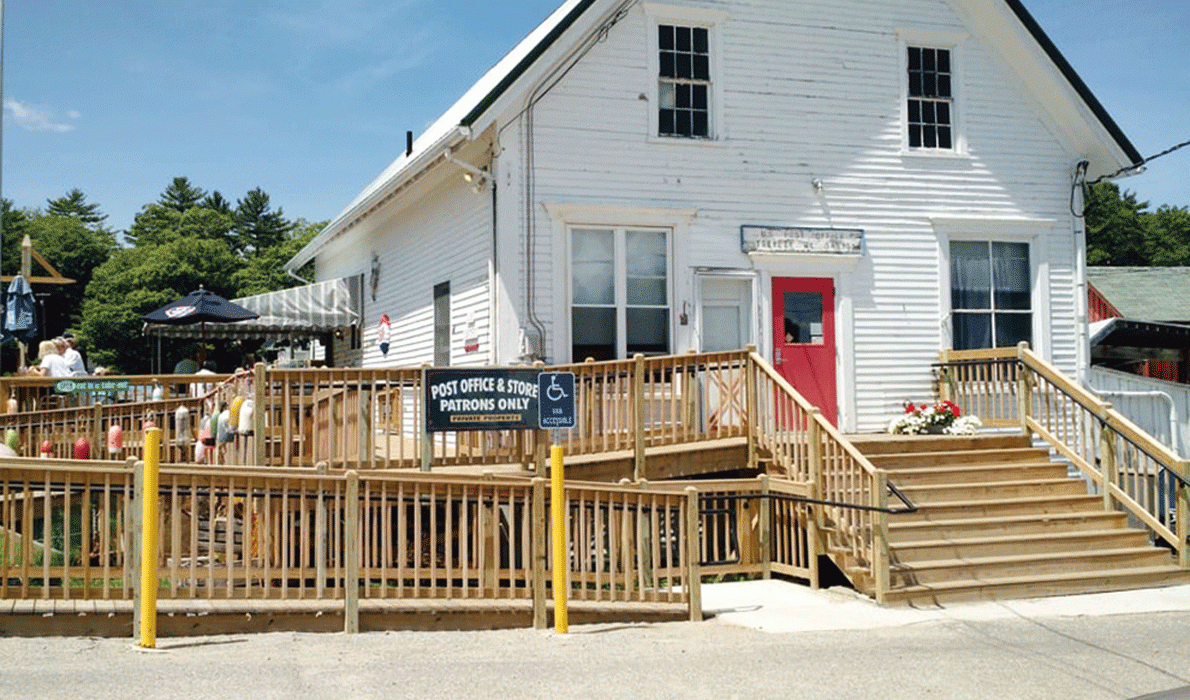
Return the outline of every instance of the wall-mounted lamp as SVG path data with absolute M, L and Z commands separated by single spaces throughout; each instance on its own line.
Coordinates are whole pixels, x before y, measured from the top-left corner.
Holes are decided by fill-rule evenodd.
M 447 150 L 444 155 L 445 159 L 463 169 L 463 180 L 468 183 L 473 185 L 474 191 L 478 193 L 490 176 L 487 170 L 479 168 L 472 164 L 455 157 L 452 151 Z
M 813 188 L 816 193 L 822 193 L 824 188 L 824 184 L 821 178 L 816 177 L 811 180 L 811 184 Z

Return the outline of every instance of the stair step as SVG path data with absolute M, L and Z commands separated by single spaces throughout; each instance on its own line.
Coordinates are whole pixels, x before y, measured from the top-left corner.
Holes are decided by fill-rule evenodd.
M 898 486 L 907 497 L 920 507 L 931 503 L 957 501 L 980 501 L 996 499 L 1026 497 L 1049 497 L 1063 495 L 1088 495 L 1085 482 L 1063 476 L 1058 478 L 970 483 L 963 483 Z
M 975 449 L 992 449 L 1026 447 L 1032 447 L 1032 442 L 1028 437 L 1019 433 L 1007 434 L 983 434 L 958 436 L 946 435 L 895 435 L 882 433 L 880 434 L 861 434 L 848 436 L 861 452 L 867 456 L 936 450 L 951 451 Z
M 999 556 L 965 559 L 956 559 L 894 564 L 890 572 L 892 585 L 912 585 L 938 583 L 959 580 L 990 580 L 1024 576 L 1034 576 L 1067 572 L 1109 570 L 1158 566 L 1170 563 L 1170 551 L 1150 546 L 1109 550 L 1044 552 L 1037 554 Z
M 978 600 L 997 600 L 1112 591 L 1178 585 L 1190 582 L 1190 571 L 1173 565 L 1147 567 L 1007 577 L 983 580 L 959 580 L 933 584 L 921 584 L 890 589 L 886 597 L 886 603 L 933 604 Z
M 1056 549 L 1064 551 L 1073 550 L 1119 549 L 1149 545 L 1149 536 L 1143 531 L 1124 528 L 1062 532 L 1032 533 L 1016 535 L 1003 534 L 985 537 L 950 538 L 904 542 L 891 545 L 893 558 L 897 561 L 907 563 L 954 559 L 980 558 L 1016 554 L 1024 555 L 1046 553 Z
M 916 513 L 890 515 L 890 522 L 897 521 L 911 522 L 920 521 L 954 520 L 966 517 L 984 517 L 1090 511 L 1101 510 L 1104 504 L 1101 497 L 1082 494 L 1072 495 L 1032 496 L 983 500 L 956 500 L 922 504 Z
M 1046 460 L 1033 462 L 976 464 L 976 465 L 907 467 L 886 469 L 890 480 L 899 487 L 914 485 L 944 484 L 1019 480 L 1031 478 L 1054 478 L 1065 477 L 1068 471 L 1066 465 Z
M 1057 534 L 1127 527 L 1127 516 L 1121 512 L 1096 510 L 1061 513 L 1031 513 L 997 517 L 993 516 L 909 521 L 900 515 L 890 517 L 889 532 L 892 545 L 899 546 L 906 543 L 949 539 L 988 538 L 1001 536 L 1008 537 L 1035 534 Z
M 892 470 L 902 467 L 921 467 L 934 465 L 949 466 L 976 464 L 1049 461 L 1049 451 L 1041 448 L 1022 447 L 1020 448 L 976 449 L 952 451 L 937 451 L 902 453 L 882 455 L 866 455 L 871 463 L 881 469 Z

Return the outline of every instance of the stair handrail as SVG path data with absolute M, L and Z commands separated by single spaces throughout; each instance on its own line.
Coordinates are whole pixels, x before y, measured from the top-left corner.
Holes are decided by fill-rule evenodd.
M 1017 348 L 1022 375 L 1020 385 L 1021 424 L 1024 429 L 1038 435 L 1095 482 L 1103 496 L 1105 509 L 1123 508 L 1177 551 L 1179 566 L 1190 567 L 1190 550 L 1186 547 L 1190 527 L 1190 460 L 1183 460 L 1165 445 L 1032 351 L 1025 342 Z M 1166 493 L 1166 473 L 1176 482 L 1176 494 Z M 1176 508 L 1173 518 L 1176 530 L 1170 527 L 1171 504 Z M 1065 413 L 1057 411 L 1064 403 L 1070 407 Z
M 888 516 L 895 511 L 887 506 L 890 492 L 910 509 L 915 507 L 902 492 L 890 487 L 887 472 L 876 467 L 828 420 L 756 351 L 749 352 L 749 400 L 749 455 L 755 455 L 763 445 L 789 480 L 811 483 L 809 502 L 813 509 L 816 526 L 826 550 L 843 570 L 870 576 L 875 597 L 882 604 L 889 587 Z M 769 411 L 761 408 L 762 402 L 770 402 Z

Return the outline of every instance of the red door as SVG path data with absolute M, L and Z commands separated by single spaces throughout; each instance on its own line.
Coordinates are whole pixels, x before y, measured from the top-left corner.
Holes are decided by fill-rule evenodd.
M 837 424 L 836 376 L 833 280 L 828 278 L 773 278 L 774 361 L 777 369 L 803 397 L 820 409 L 823 415 L 833 424 Z

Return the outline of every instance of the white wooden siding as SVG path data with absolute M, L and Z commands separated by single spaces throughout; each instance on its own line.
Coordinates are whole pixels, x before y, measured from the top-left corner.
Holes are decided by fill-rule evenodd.
M 745 223 L 802 226 L 856 227 L 866 230 L 868 257 L 854 270 L 839 273 L 853 292 L 853 347 L 839 350 L 851 354 L 855 375 L 851 427 L 862 430 L 882 428 L 905 399 L 926 400 L 930 391 L 930 366 L 945 343 L 941 285 L 948 284 L 931 216 L 1058 221 L 1035 242 L 1030 255 L 1040 256 L 1049 279 L 1039 280 L 1050 308 L 1034 310 L 1049 317 L 1034 326 L 1048 329 L 1051 358 L 1065 371 L 1075 371 L 1076 344 L 1073 236 L 1069 222 L 1069 171 L 1077 157 L 1065 151 L 1015 76 L 947 1 L 894 2 L 757 0 L 750 2 L 683 2 L 691 6 L 729 9 L 730 19 L 715 30 L 724 32 L 722 61 L 723 123 L 714 126 L 717 141 L 659 140 L 647 134 L 655 78 L 647 70 L 648 22 L 638 6 L 533 109 L 534 200 L 541 203 L 587 201 L 641 208 L 696 208 L 678 277 L 688 277 L 695 266 L 750 268 L 754 263 L 739 251 L 739 226 Z M 956 158 L 901 154 L 902 81 L 898 27 L 967 34 L 956 53 L 962 71 L 956 90 L 967 153 Z M 550 223 L 542 208 L 536 208 L 538 314 L 552 295 L 552 318 L 546 319 L 550 359 L 567 359 L 566 303 L 557 296 L 566 288 L 564 254 L 547 235 Z M 809 183 L 817 176 L 826 186 L 817 197 Z

